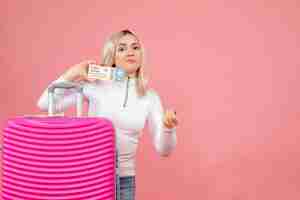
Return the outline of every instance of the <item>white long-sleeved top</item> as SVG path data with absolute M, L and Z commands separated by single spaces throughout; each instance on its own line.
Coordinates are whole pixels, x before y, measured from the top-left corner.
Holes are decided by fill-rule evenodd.
M 144 127 L 147 120 L 149 129 L 155 149 L 161 156 L 168 156 L 177 144 L 176 128 L 169 129 L 163 126 L 163 117 L 164 113 L 162 104 L 159 95 L 152 89 L 147 91 L 145 96 L 141 97 L 138 96 L 136 88 L 136 78 L 128 78 L 122 81 L 102 81 L 98 80 L 94 82 L 81 82 L 83 89 L 83 94 L 88 103 L 88 116 L 93 116 L 104 117 L 112 121 L 113 124 L 116 131 L 116 141 L 119 154 L 119 176 L 135 176 L 135 163 L 136 152 L 141 134 L 141 131 Z M 63 112 L 70 106 L 76 104 L 76 95 L 73 90 L 57 89 L 54 96 L 56 104 L 55 108 L 56 112 Z M 46 88 L 39 99 L 37 104 L 40 109 L 47 112 L 48 106 L 48 94 Z M 61 77 L 51 83 L 66 81 Z

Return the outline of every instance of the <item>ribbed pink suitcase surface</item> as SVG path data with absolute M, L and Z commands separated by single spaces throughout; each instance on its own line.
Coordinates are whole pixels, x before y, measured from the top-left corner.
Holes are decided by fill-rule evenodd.
M 84 199 L 115 199 L 115 170 L 116 166 L 115 151 L 115 138 L 114 129 L 111 122 L 103 118 L 71 117 L 48 117 L 44 118 L 38 117 L 21 117 L 9 120 L 7 126 L 4 130 L 3 147 L 3 178 L 2 199 L 19 199 L 26 200 L 43 199 L 47 200 Z
M 115 130 L 111 121 L 105 118 L 97 117 L 82 117 L 82 106 L 83 102 L 82 89 L 81 85 L 70 83 L 57 83 L 48 88 L 48 116 L 40 117 L 36 116 L 18 117 L 8 120 L 7 125 L 4 129 L 3 139 L 2 158 L 3 163 L 2 170 L 2 199 L 7 200 L 101 200 L 113 200 L 119 197 L 117 166 L 118 167 L 117 153 L 115 139 Z M 55 110 L 54 102 L 55 104 L 54 91 L 56 88 L 67 89 L 76 89 L 77 93 L 77 117 L 60 117 L 53 115 Z

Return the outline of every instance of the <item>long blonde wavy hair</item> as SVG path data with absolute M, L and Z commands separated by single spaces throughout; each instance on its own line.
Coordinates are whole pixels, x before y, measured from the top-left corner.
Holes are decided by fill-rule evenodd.
M 137 69 L 137 80 L 136 84 L 137 92 L 139 96 L 143 96 L 146 94 L 147 88 L 147 80 L 145 76 L 145 50 L 141 42 L 138 38 L 136 34 L 131 31 L 127 29 L 114 33 L 105 41 L 102 54 L 101 65 L 115 67 L 115 59 L 117 46 L 119 42 L 120 39 L 124 36 L 128 34 L 132 35 L 137 39 L 139 43 L 141 48 L 142 58 L 141 66 Z

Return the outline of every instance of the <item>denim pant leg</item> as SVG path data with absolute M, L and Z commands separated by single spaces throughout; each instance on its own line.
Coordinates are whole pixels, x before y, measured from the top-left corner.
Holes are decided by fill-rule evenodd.
M 136 187 L 135 184 L 135 176 L 127 176 L 123 177 L 119 177 L 118 185 L 117 189 L 119 190 L 119 199 L 116 200 L 134 200 L 135 198 L 135 191 Z

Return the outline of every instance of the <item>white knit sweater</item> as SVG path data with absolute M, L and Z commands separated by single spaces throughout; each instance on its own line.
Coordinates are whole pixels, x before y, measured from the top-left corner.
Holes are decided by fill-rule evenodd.
M 102 81 L 98 80 L 92 83 L 82 82 L 83 86 L 83 93 L 88 103 L 88 116 L 96 116 L 108 118 L 113 124 L 116 130 L 116 137 L 117 147 L 119 152 L 120 176 L 135 176 L 135 158 L 139 140 L 146 121 L 148 122 L 149 131 L 153 139 L 153 143 L 155 148 L 160 155 L 165 156 L 169 154 L 176 145 L 176 128 L 170 129 L 163 126 L 163 117 L 164 113 L 162 104 L 159 95 L 153 90 L 148 90 L 145 96 L 141 97 L 138 97 L 136 89 L 136 78 L 128 78 L 122 81 Z M 76 104 L 76 97 L 74 91 L 66 91 L 63 89 L 59 89 L 55 92 L 56 112 L 63 112 L 70 106 Z M 39 99 L 37 104 L 40 109 L 46 111 L 48 108 L 48 95 L 46 88 Z M 66 81 L 62 77 L 54 81 L 55 82 Z

